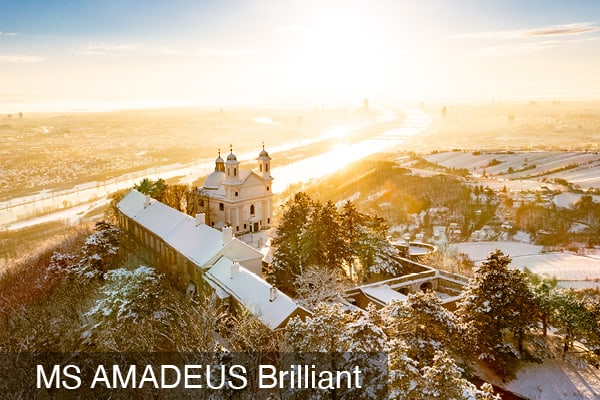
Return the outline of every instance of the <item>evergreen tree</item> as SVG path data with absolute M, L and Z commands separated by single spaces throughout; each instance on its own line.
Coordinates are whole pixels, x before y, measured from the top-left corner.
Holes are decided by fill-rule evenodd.
M 121 231 L 109 223 L 102 221 L 95 223 L 95 233 L 87 237 L 81 251 L 82 255 L 77 264 L 76 269 L 79 274 L 87 277 L 98 276 L 101 271 L 106 271 L 115 267 L 119 260 L 118 255 L 121 238 Z
M 398 249 L 386 239 L 389 228 L 384 219 L 378 216 L 368 215 L 366 222 L 366 227 L 368 234 L 364 243 L 361 243 L 362 247 L 358 247 L 366 257 L 362 260 L 368 268 L 368 273 L 387 273 L 388 275 L 395 276 L 400 272 L 401 266 L 396 260 L 400 255 Z
M 342 228 L 349 245 L 350 250 L 348 254 L 349 256 L 348 262 L 353 263 L 353 258 L 359 256 L 359 245 L 364 239 L 366 235 L 366 232 L 364 228 L 366 217 L 366 215 L 358 211 L 355 206 L 354 203 L 349 200 L 343 204 L 340 214 Z
M 554 304 L 554 312 L 552 318 L 553 325 L 558 329 L 558 333 L 563 336 L 563 352 L 565 353 L 573 347 L 573 342 L 577 340 L 586 344 L 589 350 L 593 351 L 600 348 L 600 323 L 593 311 L 583 299 L 578 299 L 573 289 L 567 290 L 559 290 L 555 292 L 553 300 Z
M 508 268 L 511 261 L 510 257 L 504 255 L 499 249 L 489 254 L 487 261 L 483 262 L 481 267 L 475 269 L 475 275 L 466 290 L 465 297 L 459 306 L 459 315 L 471 331 L 475 348 L 480 354 L 480 358 L 489 360 L 493 366 L 498 368 L 501 374 L 506 374 L 506 357 L 511 355 L 518 356 L 512 347 L 504 343 L 503 333 L 507 330 L 512 331 L 517 337 L 519 351 L 521 351 L 525 333 L 535 324 L 531 314 L 535 307 L 535 302 L 525 274 L 517 270 Z
M 554 291 L 556 287 L 556 280 L 542 279 L 532 285 L 532 291 L 537 310 L 542 326 L 543 335 L 547 336 L 547 329 L 555 307 L 554 296 Z
M 141 193 L 156 199 L 160 199 L 167 187 L 167 185 L 164 180 L 160 178 L 155 181 L 144 177 L 140 183 L 136 184 L 133 188 Z
M 445 352 L 437 351 L 434 357 L 432 365 L 423 367 L 421 371 L 422 375 L 420 393 L 420 398 L 424 400 L 435 399 L 445 400 L 474 399 L 493 399 L 500 400 L 499 395 L 494 395 L 490 387 L 483 387 L 480 391 L 471 383 L 462 377 L 463 370 L 457 366 L 452 358 Z
M 301 238 L 302 241 L 301 252 L 306 255 L 307 264 L 325 267 L 332 270 L 339 270 L 348 258 L 349 251 L 348 246 L 344 239 L 342 228 L 339 222 L 339 216 L 335 205 L 331 202 L 322 205 L 317 201 L 313 201 L 313 205 L 306 228 Z
M 293 278 L 301 274 L 302 265 L 307 266 L 307 258 L 303 251 L 306 247 L 302 245 L 302 239 L 306 237 L 305 231 L 309 222 L 309 215 L 313 207 L 313 202 L 307 194 L 303 192 L 298 192 L 284 204 L 284 211 L 276 230 L 276 234 L 272 241 L 273 255 L 273 259 L 271 269 L 267 275 L 269 282 L 273 284 L 286 293 L 294 294 Z
M 342 390 L 334 390 L 328 398 L 337 398 L 338 393 L 340 398 L 351 399 L 377 399 L 381 398 L 386 385 L 387 377 L 387 359 L 384 352 L 387 348 L 387 337 L 383 331 L 371 317 L 375 311 L 371 309 L 366 313 L 345 311 L 340 305 L 329 306 L 321 303 L 315 310 L 313 316 L 305 319 L 295 318 L 288 323 L 285 330 L 285 343 L 298 359 L 306 358 L 303 363 L 313 364 L 332 370 L 351 370 L 356 366 L 360 366 L 362 380 L 362 385 L 365 389 L 358 392 Z M 313 393 L 316 397 L 309 394 L 305 398 L 324 398 L 322 393 Z M 293 398 L 304 398 L 296 396 Z
M 501 400 L 500 396 L 494 393 L 491 385 L 485 384 L 479 389 L 463 377 L 463 371 L 448 354 L 443 351 L 436 351 L 431 363 L 423 365 L 407 355 L 410 349 L 408 345 L 401 340 L 393 339 L 390 344 L 388 382 L 388 399 L 394 399 L 429 400 L 433 399 L 448 400 Z
M 353 265 L 356 258 L 362 266 L 362 273 L 368 275 L 374 273 L 386 272 L 393 276 L 397 274 L 399 267 L 398 263 L 393 259 L 399 256 L 399 252 L 387 239 L 388 227 L 382 218 L 362 213 L 356 209 L 355 204 L 348 200 L 343 206 L 340 215 L 342 228 L 349 247 L 347 265 Z M 361 271 L 354 271 L 357 273 Z
M 460 352 L 459 325 L 456 316 L 442 306 L 441 301 L 433 292 L 419 292 L 409 295 L 406 301 L 395 301 L 386 306 L 385 313 L 388 317 L 387 332 L 391 336 L 403 339 L 408 344 L 408 356 L 420 362 L 431 364 L 437 350 L 444 349 L 449 352 L 450 347 Z
M 387 239 L 388 228 L 382 218 L 359 212 L 351 202 L 346 202 L 340 213 L 332 202 L 322 204 L 316 200 L 312 200 L 306 193 L 298 192 L 284 206 L 284 211 L 276 230 L 276 235 L 272 242 L 273 252 L 273 260 L 271 270 L 267 275 L 270 282 L 290 294 L 295 295 L 294 281 L 308 268 L 324 268 L 340 274 L 360 275 L 364 274 L 384 272 L 394 276 L 400 267 L 396 259 L 399 255 L 398 251 Z M 358 264 L 362 266 L 362 270 L 358 271 L 351 270 Z

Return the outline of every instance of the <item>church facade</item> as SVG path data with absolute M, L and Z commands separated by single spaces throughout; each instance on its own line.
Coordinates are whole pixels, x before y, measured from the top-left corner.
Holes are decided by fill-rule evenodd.
M 257 232 L 271 224 L 272 212 L 272 184 L 273 178 L 270 174 L 271 168 L 271 159 L 263 144 L 263 148 L 256 160 L 257 164 L 256 170 L 240 169 L 240 164 L 231 147 L 225 161 L 221 156 L 220 152 L 215 161 L 215 170 L 208 175 L 202 187 L 198 189 L 198 210 L 205 215 L 205 223 L 212 227 L 219 228 L 230 226 L 235 234 L 240 234 L 248 232 Z

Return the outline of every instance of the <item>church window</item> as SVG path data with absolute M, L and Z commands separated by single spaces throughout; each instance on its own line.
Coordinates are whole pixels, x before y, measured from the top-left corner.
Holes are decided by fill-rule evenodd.
M 270 218 L 267 218 L 267 223 L 270 224 Z
M 255 214 L 255 209 L 254 205 L 251 205 L 250 208 L 250 214 L 253 215 Z
M 244 226 L 244 230 L 247 229 L 247 224 L 244 224 L 243 228 Z
M 266 190 L 269 191 L 269 186 L 268 187 L 267 185 Z
M 224 203 L 219 203 L 219 210 L 222 211 L 224 210 Z
M 236 231 L 239 231 L 239 226 L 236 226 Z
M 204 207 L 204 199 L 201 199 L 199 202 L 200 207 Z
M 234 168 L 234 174 L 232 175 L 237 176 L 237 170 L 238 169 Z
M 259 167 L 260 172 L 262 172 L 262 164 L 260 164 Z
M 269 172 L 269 164 L 266 164 L 265 167 L 266 172 Z
M 238 197 L 238 193 L 237 190 L 235 193 L 235 197 Z

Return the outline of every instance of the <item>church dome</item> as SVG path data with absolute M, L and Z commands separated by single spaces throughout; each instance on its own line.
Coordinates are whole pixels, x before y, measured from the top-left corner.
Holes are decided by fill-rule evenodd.
M 237 157 L 231 152 L 227 157 L 227 161 L 237 161 Z
M 224 161 L 221 156 L 220 149 L 219 152 L 218 156 L 215 161 L 215 171 L 219 171 L 224 172 L 225 170 Z
M 204 183 L 203 187 L 206 189 L 218 189 L 219 187 L 225 179 L 225 172 L 221 171 L 213 171 L 212 173 L 208 175 Z
M 263 144 L 262 150 L 259 154 L 258 160 L 259 159 L 266 159 L 270 160 L 271 159 L 267 151 L 265 150 L 264 143 Z

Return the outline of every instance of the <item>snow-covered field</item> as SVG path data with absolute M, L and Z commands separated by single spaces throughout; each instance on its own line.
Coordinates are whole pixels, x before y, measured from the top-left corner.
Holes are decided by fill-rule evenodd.
M 585 368 L 579 368 L 576 366 L 556 360 L 545 360 L 543 364 L 531 364 L 526 368 L 519 370 L 517 374 L 517 379 L 509 383 L 506 388 L 511 391 L 525 395 L 531 400 L 560 399 L 596 399 L 600 398 L 600 372 L 589 367 Z
M 547 253 L 545 254 L 517 257 L 513 258 L 512 267 L 522 270 L 526 267 L 533 272 L 545 277 L 550 278 L 555 277 L 559 282 L 559 286 L 580 288 L 585 287 L 600 288 L 600 259 L 565 253 Z
M 555 277 L 559 282 L 559 286 L 564 287 L 583 288 L 581 287 L 600 288 L 600 259 L 597 255 L 585 256 L 567 253 L 542 253 L 542 246 L 515 242 L 464 242 L 450 245 L 455 249 L 466 254 L 478 265 L 486 258 L 488 253 L 498 248 L 512 258 L 511 267 L 522 270 L 526 268 L 535 273 L 547 278 Z
M 450 246 L 460 252 L 468 255 L 471 260 L 478 264 L 486 259 L 488 254 L 496 249 L 500 249 L 504 254 L 508 255 L 512 258 L 529 255 L 539 255 L 542 251 L 542 246 L 519 242 L 497 241 L 491 242 L 467 242 L 450 244 Z
M 481 377 L 511 392 L 532 400 L 592 400 L 600 398 L 600 370 L 587 366 L 579 365 L 575 362 L 564 361 L 560 359 L 546 359 L 542 364 L 528 363 L 518 370 L 515 379 L 507 383 L 498 382 L 491 374 L 481 373 L 485 371 L 479 371 Z
M 544 152 L 484 153 L 460 152 L 456 151 L 432 154 L 425 156 L 428 161 L 452 168 L 465 168 L 475 175 L 482 175 L 485 168 L 486 175 L 501 176 L 506 179 L 515 180 L 539 179 L 543 177 L 548 179 L 561 178 L 579 186 L 584 189 L 591 188 L 600 188 L 600 154 L 592 152 Z M 510 174 L 508 168 L 512 169 Z
M 580 200 L 583 195 L 578 193 L 569 192 L 565 192 L 558 195 L 554 196 L 553 201 L 558 207 L 567 208 L 572 208 L 574 204 Z M 592 195 L 592 201 L 600 203 L 600 196 L 596 195 Z

